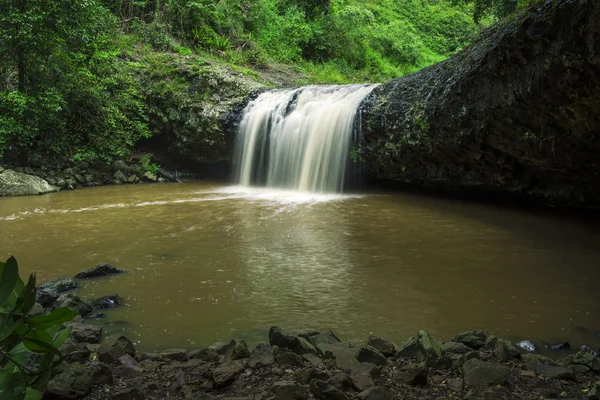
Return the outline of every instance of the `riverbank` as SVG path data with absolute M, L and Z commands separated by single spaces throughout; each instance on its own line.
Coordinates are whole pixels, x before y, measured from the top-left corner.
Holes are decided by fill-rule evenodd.
M 71 162 L 67 158 L 51 160 L 45 160 L 40 157 L 30 157 L 25 167 L 19 165 L 24 163 L 10 163 L 0 164 L 0 197 L 13 196 L 38 195 L 63 190 L 72 190 L 76 188 L 139 183 L 156 183 L 179 182 L 183 179 L 194 178 L 194 175 L 186 171 L 181 172 L 176 169 L 164 168 L 153 162 L 153 154 L 145 153 L 132 158 L 128 161 L 117 160 L 112 163 L 105 163 Z
M 71 307 L 80 315 L 66 325 L 72 327 L 71 337 L 59 348 L 63 359 L 48 384 L 45 399 L 117 399 L 122 400 L 170 398 L 204 400 L 241 398 L 245 399 L 306 400 L 313 397 L 322 400 L 344 400 L 354 398 L 362 400 L 462 398 L 467 399 L 531 399 L 560 398 L 597 400 L 600 389 L 600 360 L 597 349 L 586 346 L 573 350 L 567 342 L 548 345 L 549 357 L 539 354 L 539 347 L 529 341 L 523 341 L 515 344 L 479 330 L 458 333 L 445 343 L 422 329 L 399 345 L 380 337 L 370 335 L 364 344 L 348 344 L 339 339 L 338 332 L 303 332 L 293 335 L 276 326 L 271 327 L 263 342 L 251 349 L 244 340 L 234 340 L 196 349 L 171 349 L 160 352 L 140 352 L 129 338 L 118 332 L 107 336 L 96 320 L 106 318 L 101 312 L 122 305 L 121 297 L 115 294 L 90 301 L 83 300 L 74 293 L 83 281 L 117 275 L 125 272 L 109 264 L 101 264 L 95 268 L 78 273 L 74 278 L 58 278 L 39 287 L 35 312 L 44 313 L 55 307 Z
M 288 335 L 278 327 L 271 327 L 267 341 L 250 350 L 244 341 L 232 341 L 190 351 L 174 349 L 158 353 L 138 353 L 130 340 L 122 335 L 109 336 L 98 345 L 69 340 L 60 350 L 66 359 L 48 385 L 46 399 L 163 399 L 168 398 L 201 400 L 222 399 L 246 399 L 305 400 L 313 397 L 322 400 L 343 400 L 354 398 L 363 400 L 460 398 L 469 399 L 536 399 L 557 398 L 598 400 L 600 391 L 600 359 L 590 352 L 581 351 L 555 360 L 519 349 L 506 340 L 486 335 L 480 330 L 457 334 L 450 342 L 441 343 L 423 330 L 399 346 L 372 335 L 364 345 L 354 346 L 342 343 L 333 332 L 307 332 L 296 336 Z

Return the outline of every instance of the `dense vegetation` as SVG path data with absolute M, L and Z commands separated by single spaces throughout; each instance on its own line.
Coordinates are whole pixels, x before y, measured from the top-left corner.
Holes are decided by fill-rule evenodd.
M 140 59 L 131 58 L 131 48 L 141 49 L 147 53 L 163 51 L 223 60 L 232 65 L 242 65 L 252 68 L 287 68 L 309 77 L 297 83 L 316 82 L 343 83 L 361 81 L 381 81 L 408 73 L 448 57 L 470 42 L 479 30 L 472 17 L 479 21 L 491 11 L 499 15 L 513 9 L 517 3 L 510 0 L 170 0 L 0 0 L 0 132 L 0 155 L 23 155 L 23 149 L 38 148 L 49 154 L 61 155 L 72 160 L 110 160 L 128 155 L 132 147 L 139 139 L 150 136 L 144 92 L 139 80 Z

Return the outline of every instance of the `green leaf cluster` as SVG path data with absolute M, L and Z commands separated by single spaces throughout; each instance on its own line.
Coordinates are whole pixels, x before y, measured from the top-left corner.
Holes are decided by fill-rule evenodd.
M 6 262 L 0 262 L 0 398 L 8 400 L 17 399 L 41 399 L 43 389 L 51 375 L 52 367 L 62 359 L 58 349 L 70 334 L 71 328 L 62 329 L 62 324 L 71 320 L 75 317 L 76 313 L 68 308 L 57 308 L 49 314 L 42 314 L 31 317 L 30 312 L 35 304 L 36 292 L 36 279 L 35 274 L 31 274 L 26 285 L 19 276 L 17 260 L 11 256 Z M 40 363 L 36 367 L 28 366 L 26 360 L 28 353 L 40 354 Z

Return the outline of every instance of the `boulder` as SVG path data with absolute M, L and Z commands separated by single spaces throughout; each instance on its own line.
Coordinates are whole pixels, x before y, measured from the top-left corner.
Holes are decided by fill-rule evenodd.
M 323 359 L 331 361 L 336 366 L 341 369 L 347 370 L 358 364 L 359 362 L 356 357 L 357 355 L 357 349 L 349 346 L 351 345 L 340 343 L 328 344 L 322 343 L 317 346 L 323 355 Z
M 115 181 L 118 181 L 122 183 L 127 181 L 127 177 L 125 175 L 121 170 L 117 170 L 114 174 Z
M 74 363 L 66 365 L 68 366 L 61 372 L 52 378 L 48 383 L 46 389 L 46 396 L 49 398 L 64 399 L 78 399 L 83 397 L 90 393 L 93 384 L 90 369 L 78 363 Z
M 245 341 L 242 340 L 238 342 L 235 342 L 235 345 L 227 350 L 225 354 L 225 359 L 230 360 L 237 360 L 247 358 L 249 358 L 251 354 Z
M 530 369 L 533 369 L 535 365 L 540 364 L 551 365 L 555 365 L 556 363 L 554 361 L 547 357 L 537 354 L 533 354 L 527 353 L 525 354 L 521 354 L 521 361 L 527 365 Z
M 334 333 L 330 331 L 326 331 L 326 332 L 321 333 L 307 337 L 307 340 L 315 347 L 321 344 L 331 344 L 342 343 L 339 339 Z
M 72 327 L 71 334 L 76 341 L 80 343 L 99 343 L 101 338 L 103 329 L 101 326 L 81 323 L 71 323 L 68 325 Z
M 77 279 L 87 279 L 122 273 L 124 271 L 121 269 L 117 269 L 114 265 L 110 264 L 98 264 L 95 268 L 89 269 L 85 271 L 80 272 L 74 277 Z
M 249 365 L 252 368 L 262 368 L 269 365 L 274 364 L 275 360 L 273 352 L 273 348 L 269 345 L 265 343 L 259 343 L 252 352 L 250 356 Z
M 389 391 L 385 387 L 381 387 L 373 387 L 363 391 L 359 393 L 356 397 L 360 400 L 389 400 L 391 397 Z
M 347 374 L 342 372 L 338 372 L 333 374 L 327 381 L 327 383 L 341 391 L 346 391 L 354 388 L 353 382 Z
M 67 277 L 58 277 L 40 286 L 37 291 L 36 296 L 37 301 L 44 307 L 49 307 L 53 305 L 53 304 L 60 295 L 61 294 L 75 290 L 78 288 L 78 284 L 74 279 Z
M 325 381 L 329 379 L 329 375 L 325 372 L 316 369 L 312 367 L 308 367 L 303 369 L 298 373 L 297 378 L 298 383 L 306 385 L 310 383 L 313 379 L 317 379 Z
M 441 345 L 441 347 L 442 353 L 463 354 L 473 351 L 474 350 L 470 347 L 462 343 L 454 342 L 448 342 Z
M 83 300 L 77 296 L 71 293 L 66 293 L 61 295 L 60 295 L 54 303 L 55 307 L 65 307 L 76 311 L 79 315 L 84 316 L 90 314 L 92 311 L 92 305 L 88 302 Z
M 397 350 L 394 344 L 380 337 L 372 335 L 368 340 L 367 345 L 372 347 L 378 350 L 382 354 L 387 357 L 391 357 L 395 355 Z
M 414 386 L 423 386 L 427 385 L 428 369 L 426 364 L 423 362 L 416 364 L 410 364 L 405 366 L 394 374 L 395 378 L 400 381 Z
M 427 332 L 423 330 L 419 332 L 417 340 L 419 347 L 419 352 L 418 356 L 421 361 L 425 361 L 429 365 L 434 365 L 437 359 L 442 356 L 441 346 L 439 341 L 436 339 L 431 337 Z
M 140 179 L 134 174 L 132 175 L 131 175 L 127 178 L 127 182 L 130 183 L 134 183 Z
M 36 195 L 59 191 L 58 187 L 50 185 L 47 181 L 39 177 L 22 173 L 21 173 L 8 169 L 0 173 L 0 197 L 7 196 L 19 196 Z
M 143 179 L 148 182 L 156 182 L 157 180 L 157 175 L 149 171 L 148 171 L 143 175 Z
M 192 350 L 188 352 L 188 359 L 199 359 L 206 362 L 214 362 L 219 361 L 220 358 L 218 353 L 212 349 L 208 348 L 202 349 Z
M 324 400 L 349 400 L 347 396 L 343 392 L 336 388 L 331 385 L 325 381 L 317 380 L 316 379 L 311 381 L 310 386 L 310 391 L 317 399 Z
M 310 396 L 307 388 L 301 385 L 290 382 L 282 385 L 278 385 L 275 391 L 274 400 L 308 400 Z
M 59 349 L 59 351 L 64 360 L 69 363 L 78 362 L 82 364 L 87 362 L 91 353 L 86 347 L 80 344 L 72 338 L 67 338 L 64 342 Z
M 119 307 L 121 303 L 121 299 L 119 295 L 117 294 L 111 294 L 113 295 L 104 296 L 93 301 L 92 305 L 96 308 L 101 309 L 107 309 Z
M 356 366 L 352 367 L 350 374 L 350 379 L 354 388 L 358 391 L 361 392 L 376 385 L 372 379 L 378 377 L 380 374 L 380 369 L 374 364 L 367 363 L 363 363 Z
M 473 349 L 479 349 L 485 346 L 486 340 L 486 336 L 482 330 L 472 330 L 474 331 L 469 331 L 457 334 L 451 341 L 454 342 L 461 343 Z
M 402 344 L 398 350 L 395 355 L 396 358 L 409 357 L 417 357 L 419 353 L 420 348 L 416 338 L 411 336 L 406 342 Z
M 457 378 L 450 378 L 452 379 L 448 379 L 446 383 L 448 388 L 453 391 L 459 393 L 461 393 L 463 389 L 464 385 L 464 383 L 463 379 Z
M 580 351 L 574 355 L 572 360 L 572 364 L 577 365 L 582 365 L 586 366 L 592 370 L 600 373 L 600 358 L 599 358 L 593 354 L 584 351 Z
M 113 375 L 111 370 L 106 364 L 99 362 L 91 362 L 89 365 L 89 369 L 93 385 L 102 385 L 109 384 L 109 385 L 113 383 Z
M 117 334 L 107 337 L 101 344 L 98 350 L 98 354 L 100 361 L 110 364 L 117 364 L 120 357 L 128 354 L 133 357 L 135 356 L 135 348 L 133 344 L 126 336 Z
M 222 388 L 229 385 L 234 381 L 236 376 L 243 370 L 243 367 L 239 364 L 235 362 L 229 362 L 231 363 L 226 363 L 216 368 L 212 371 L 211 376 L 216 388 Z
M 571 368 L 565 367 L 542 364 L 537 364 L 533 368 L 534 372 L 545 377 L 558 379 L 562 379 L 573 380 L 574 378 L 574 372 Z
M 361 346 L 356 356 L 357 360 L 362 363 L 370 363 L 378 365 L 384 365 L 387 361 L 385 356 L 375 348 L 367 345 L 365 346 Z
M 323 364 L 323 360 L 318 356 L 313 354 L 308 353 L 308 354 L 301 355 L 303 359 L 311 364 L 311 365 L 316 366 Z
M 286 334 L 281 328 L 277 326 L 272 326 L 269 331 L 269 344 L 272 346 L 276 346 L 280 347 L 291 348 L 293 339 L 296 337 Z
M 299 355 L 287 348 L 279 347 L 274 347 L 273 351 L 275 359 L 277 363 L 286 365 L 294 367 L 304 367 L 303 357 Z
M 289 348 L 297 354 L 301 355 L 308 354 L 313 354 L 317 355 L 318 351 L 309 341 L 302 337 L 297 336 L 292 338 L 289 344 Z
M 493 354 L 499 362 L 505 362 L 511 359 L 516 357 L 520 354 L 519 350 L 508 341 L 501 339 L 497 339 L 493 348 Z
M 229 343 L 218 342 L 208 347 L 211 349 L 218 353 L 220 355 L 225 355 L 228 350 L 232 348 L 236 345 L 236 341 L 232 339 Z
M 180 349 L 169 349 L 160 353 L 161 357 L 162 357 L 169 360 L 182 362 L 187 360 L 188 358 L 188 354 L 186 350 Z
M 465 383 L 470 386 L 482 386 L 503 384 L 509 372 L 507 367 L 497 364 L 474 359 L 472 359 L 465 362 L 462 366 L 462 370 Z

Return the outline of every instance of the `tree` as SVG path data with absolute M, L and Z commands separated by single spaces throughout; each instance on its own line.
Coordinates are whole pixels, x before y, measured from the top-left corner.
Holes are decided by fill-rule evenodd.
M 503 18 L 515 12 L 519 6 L 525 6 L 531 4 L 534 0 L 453 0 L 455 4 L 458 3 L 473 3 L 473 19 L 478 23 L 485 17 L 490 15 L 499 18 Z

